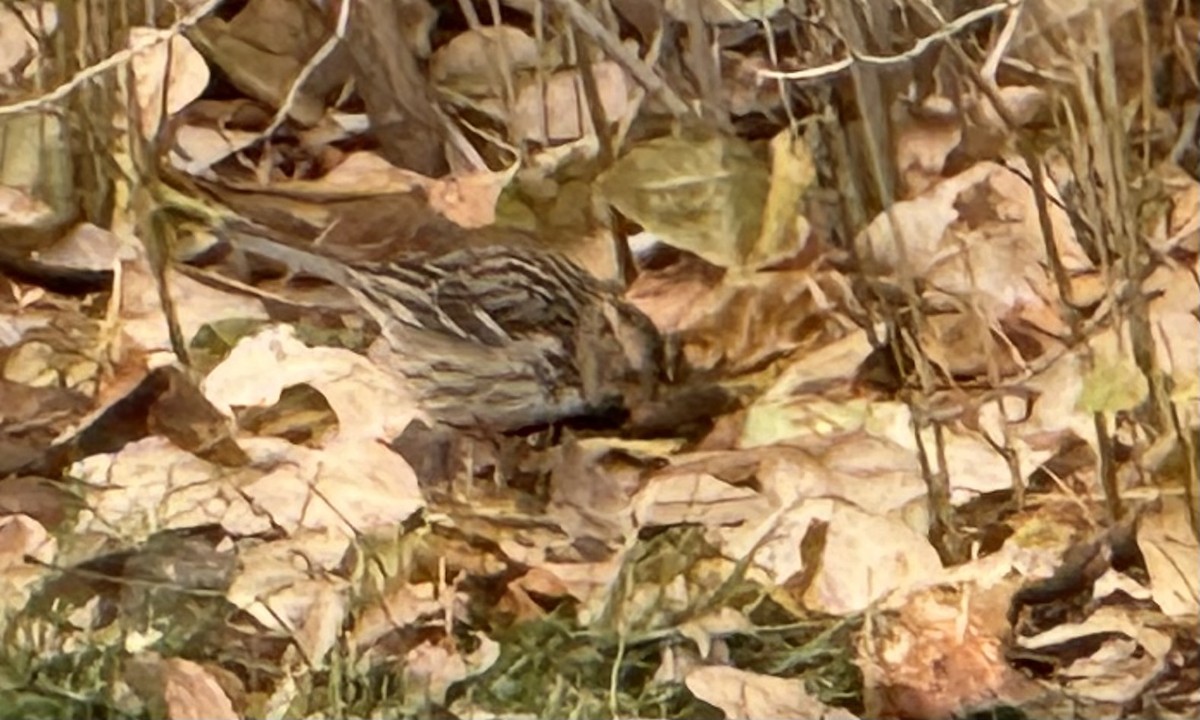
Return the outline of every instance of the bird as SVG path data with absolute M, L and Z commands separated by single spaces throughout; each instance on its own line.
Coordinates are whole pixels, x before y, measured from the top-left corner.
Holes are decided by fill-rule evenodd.
M 344 288 L 381 333 L 366 354 L 379 366 L 403 379 L 415 392 L 423 409 L 438 421 L 452 427 L 489 433 L 518 434 L 557 425 L 619 425 L 634 408 L 653 401 L 667 378 L 663 336 L 647 315 L 621 297 L 620 289 L 599 279 L 561 254 L 526 245 L 466 244 L 446 250 L 419 251 L 380 261 L 347 262 L 250 233 L 236 231 L 230 238 L 233 248 L 267 258 Z

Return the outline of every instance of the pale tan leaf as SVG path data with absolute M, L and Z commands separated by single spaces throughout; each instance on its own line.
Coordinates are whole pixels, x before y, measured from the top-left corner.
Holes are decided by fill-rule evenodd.
M 920 195 L 942 179 L 946 159 L 962 139 L 961 123 L 917 121 L 898 127 L 895 143 L 896 147 L 896 165 L 905 189 L 904 198 L 912 198 Z
M 1195 617 L 1200 611 L 1200 566 L 1197 561 L 1200 556 L 1200 548 L 1192 529 L 1185 499 L 1180 497 L 1162 497 L 1160 506 L 1143 515 L 1139 524 L 1137 539 L 1150 576 L 1150 589 L 1153 598 L 1163 613 L 1172 616 Z
M 34 558 L 42 562 L 51 562 L 57 552 L 57 542 L 39 522 L 26 515 L 15 514 L 0 517 L 0 572 L 1 576 L 24 565 L 26 557 Z
M 168 269 L 167 276 L 176 312 L 185 341 L 192 339 L 204 324 L 229 318 L 268 319 L 268 315 L 260 299 L 216 289 Z M 150 353 L 157 351 L 170 352 L 170 341 L 158 286 L 144 261 L 126 263 L 121 285 L 122 331 L 134 346 Z
M 1034 321 L 1045 317 L 1037 313 L 1044 307 L 1056 307 L 1057 290 L 1047 266 L 1045 246 L 1034 194 L 1024 179 L 1028 174 L 1020 160 L 1011 160 L 1012 170 L 994 163 L 980 163 L 959 174 L 938 183 L 917 198 L 900 202 L 871 222 L 854 240 L 857 251 L 875 273 L 920 277 L 925 285 L 963 300 L 989 324 L 1015 313 Z M 1091 262 L 1078 244 L 1067 214 L 1053 202 L 1049 211 L 1058 254 L 1069 273 L 1091 269 Z M 1048 316 L 1052 326 L 1041 328 L 1051 334 L 1065 330 L 1056 312 Z M 1049 183 L 1045 190 L 1054 198 L 1058 193 Z
M 783 0 L 664 0 L 663 7 L 668 14 L 678 20 L 686 21 L 688 14 L 688 4 L 699 2 L 700 12 L 704 22 L 716 25 L 736 24 L 769 19 L 782 10 L 786 4 Z
M 444 702 L 446 692 L 451 684 L 485 671 L 499 658 L 500 644 L 481 634 L 475 634 L 478 646 L 471 652 L 465 654 L 450 641 L 422 643 L 409 652 L 404 659 L 403 672 L 406 682 L 424 696 L 427 701 L 438 703 Z
M 31 2 L 18 4 L 6 4 L 0 7 L 0 86 L 14 87 L 24 78 L 32 77 L 38 66 L 38 39 L 29 33 L 27 27 L 47 38 L 57 29 L 58 21 L 57 7 L 52 2 Z
M 135 80 L 135 96 L 139 112 L 140 129 L 144 136 L 150 137 L 159 129 L 164 109 L 168 116 L 175 113 L 200 96 L 209 83 L 210 75 L 206 61 L 184 36 L 176 34 L 168 40 L 161 30 L 146 27 L 134 27 L 129 30 L 130 47 L 147 44 L 156 39 L 164 39 L 134 54 L 130 64 Z
M 1170 634 L 1147 623 L 1147 614 L 1143 611 L 1118 605 L 1099 607 L 1087 618 L 1079 622 L 1067 622 L 1053 627 L 1035 636 L 1016 638 L 1020 648 L 1054 655 L 1054 648 L 1070 647 L 1072 643 L 1085 643 L 1096 649 L 1082 657 L 1073 657 L 1056 674 L 1072 696 L 1098 702 L 1125 703 L 1139 697 L 1165 666 L 1165 660 L 1173 645 Z
M 406 193 L 418 188 L 426 188 L 431 181 L 419 173 L 396 167 L 376 153 L 368 151 L 350 152 L 342 162 L 319 180 L 299 180 L 273 184 L 275 188 L 304 195 L 337 196 L 359 196 L 371 194 Z
M 11 227 L 35 226 L 52 213 L 52 209 L 48 205 L 22 190 L 12 187 L 0 185 L 0 227 L 6 226 Z
M 941 570 L 942 565 L 937 553 L 925 535 L 915 531 L 902 521 L 869 514 L 847 504 L 838 504 L 829 518 L 824 552 L 817 574 L 804 598 L 806 607 L 836 615 L 842 615 L 863 610 L 873 601 L 895 590 L 903 590 L 926 582 Z
M 785 679 L 753 673 L 730 667 L 711 666 L 695 668 L 685 678 L 686 687 L 698 698 L 721 709 L 729 720 L 756 720 L 760 718 L 811 718 L 815 720 L 853 720 L 854 716 L 846 710 L 826 706 L 806 692 L 804 681 L 798 678 Z
M 837 384 L 850 380 L 873 349 L 866 332 L 862 330 L 854 330 L 846 335 L 802 355 L 788 365 L 776 379 L 774 383 L 755 403 L 751 408 L 785 403 L 794 396 L 809 393 L 819 393 Z M 758 438 L 748 429 L 743 439 L 743 448 L 766 443 Z
M 767 511 L 767 501 L 752 489 L 733 486 L 705 473 L 682 475 L 661 475 L 651 481 L 634 500 L 634 516 L 640 526 L 649 527 L 693 523 L 715 526 L 742 522 L 750 518 L 758 517 Z
M 519 28 L 508 26 L 489 26 L 462 32 L 436 50 L 430 58 L 429 73 L 435 82 L 447 85 L 460 92 L 471 95 L 502 89 L 504 78 L 500 73 L 507 72 L 514 74 L 537 67 L 539 60 L 538 46 L 534 38 Z M 501 64 L 502 56 L 508 64 L 507 68 Z
M 817 395 L 806 395 L 787 400 L 769 400 L 750 409 L 742 442 L 743 446 L 760 446 L 783 441 L 796 445 L 823 448 L 836 441 L 844 444 L 843 451 L 847 453 L 861 453 L 864 458 L 889 456 L 896 452 L 915 458 L 918 447 L 912 431 L 910 409 L 902 403 L 850 398 L 843 401 L 827 400 Z M 982 492 L 989 492 L 1010 487 L 1012 482 L 1011 471 L 1005 459 L 983 438 L 973 433 L 958 430 L 944 434 L 942 441 L 954 502 L 964 502 Z M 1023 467 L 1035 467 L 1049 457 L 1052 452 L 1044 448 L 1037 449 L 1015 438 L 1011 446 Z M 891 465 L 890 470 L 907 468 L 916 473 L 915 466 L 905 463 Z M 933 436 L 927 433 L 924 439 L 927 447 L 933 447 Z M 882 441 L 885 445 L 873 447 L 875 441 Z
M 509 170 L 497 172 L 477 172 L 453 174 L 433 181 L 427 189 L 430 207 L 448 219 L 465 228 L 478 228 L 492 225 L 496 219 L 496 205 L 500 195 L 512 179 L 515 166 Z
M 399 435 L 412 420 L 422 416 L 411 393 L 400 380 L 384 372 L 360 355 L 345 349 L 305 346 L 290 327 L 274 327 L 242 340 L 218 367 L 213 369 L 203 383 L 203 389 L 210 402 L 231 416 L 233 407 L 259 407 L 277 403 L 284 389 L 293 385 L 307 384 L 323 394 L 339 421 L 338 441 L 390 439 Z M 263 368 L 271 368 L 271 372 L 264 375 Z
M 227 526 L 235 527 L 239 520 L 251 525 L 266 515 L 276 527 L 291 533 L 303 529 L 322 531 L 333 529 L 352 535 L 376 528 L 394 526 L 407 520 L 425 505 L 413 470 L 401 457 L 374 439 L 351 439 L 332 443 L 318 450 L 297 446 L 282 440 L 264 438 L 244 440 L 243 446 L 255 465 L 273 467 L 265 475 L 244 485 L 240 491 L 260 509 L 253 517 L 227 517 Z
M 289 538 L 250 547 L 239 553 L 240 571 L 227 591 L 228 601 L 248 613 L 267 628 L 288 633 L 302 648 L 307 658 L 318 663 L 338 641 L 348 608 L 349 584 L 335 573 L 350 546 L 350 541 L 342 531 L 302 531 Z
M 327 38 L 330 28 L 320 9 L 310 3 L 295 3 L 288 0 L 250 0 L 239 5 L 232 19 L 210 13 L 199 20 L 189 34 L 201 48 L 209 60 L 222 71 L 227 80 L 246 95 L 274 109 L 283 106 L 294 81 Z M 324 95 L 345 81 L 347 60 L 334 54 L 312 72 L 287 107 L 290 116 L 302 125 L 311 126 L 320 121 L 325 109 Z
M 79 223 L 64 238 L 47 248 L 39 252 L 39 258 L 44 262 L 66 267 L 99 270 L 111 270 L 117 260 L 127 260 L 135 257 L 136 250 L 128 246 L 114 233 L 89 223 Z
M 518 93 L 511 119 L 511 126 L 516 139 L 541 143 L 561 142 L 575 140 L 593 132 L 592 118 L 579 70 L 554 72 L 546 81 L 543 88 L 532 82 L 523 84 Z M 629 97 L 631 89 L 630 82 L 620 67 L 611 61 L 594 64 L 592 69 L 605 119 L 612 124 L 625 117 L 630 111 Z
M 580 602 L 579 618 L 581 623 L 587 624 L 602 616 L 613 586 L 622 572 L 622 553 L 618 552 L 606 561 L 583 563 L 546 563 L 540 566 L 542 571 L 551 573 L 571 596 Z
M 220 129 L 191 125 L 185 125 L 177 130 L 174 136 L 174 142 L 169 153 L 169 160 L 172 166 L 189 175 L 204 176 L 212 166 L 229 156 L 251 145 L 259 139 L 261 133 L 227 128 Z
M 227 471 L 179 448 L 164 438 L 152 436 L 128 444 L 117 453 L 91 456 L 73 465 L 69 472 L 87 488 L 84 499 L 89 510 L 79 516 L 77 532 L 95 531 L 108 535 L 115 534 L 130 541 L 147 539 L 152 531 L 218 524 L 235 517 L 255 515 L 235 485 L 224 481 Z M 262 532 L 269 526 L 261 517 L 254 532 Z
M 462 593 L 456 593 L 449 609 L 444 591 L 440 592 L 434 583 L 416 583 L 411 584 L 400 584 L 385 593 L 383 597 L 368 606 L 359 616 L 348 638 L 359 651 L 365 651 L 389 633 L 396 631 L 411 631 L 423 622 L 441 622 L 448 610 L 452 610 L 457 615 L 465 613 L 468 597 Z

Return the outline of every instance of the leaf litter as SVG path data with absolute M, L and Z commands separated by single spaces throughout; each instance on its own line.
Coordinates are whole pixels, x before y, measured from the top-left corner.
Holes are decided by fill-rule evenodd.
M 148 136 L 170 126 L 169 168 L 263 224 L 296 227 L 349 253 L 369 212 L 329 210 L 340 201 L 417 192 L 432 216 L 479 228 L 510 200 L 538 221 L 532 198 L 576 188 L 585 203 L 606 201 L 653 240 L 627 296 L 672 337 L 688 372 L 729 381 L 747 401 L 704 438 L 659 440 L 567 436 L 547 452 L 528 438 L 514 465 L 505 448 L 421 436 L 403 454 L 392 441 L 425 417 L 409 390 L 356 353 L 358 328 L 327 329 L 272 300 L 167 270 L 181 332 L 203 362 L 177 369 L 150 259 L 129 234 L 80 224 L 70 240 L 38 248 L 40 262 L 113 274 L 113 299 L 75 301 L 13 282 L 0 304 L 0 468 L 0 553 L 9 637 L 5 665 L 84 688 L 76 669 L 36 659 L 46 653 L 100 669 L 112 692 L 90 694 L 112 714 L 181 717 L 311 716 L 446 712 L 455 716 L 962 717 L 979 708 L 1019 707 L 1025 714 L 1185 713 L 1200 701 L 1195 626 L 1200 588 L 1194 491 L 1200 323 L 1195 276 L 1197 182 L 1162 169 L 1170 207 L 1146 223 L 1155 260 L 1138 279 L 1154 347 L 1144 354 L 1126 290 L 1078 209 L 1081 179 L 1040 178 L 1006 143 L 1038 122 L 1051 102 L 1042 87 L 1006 85 L 999 94 L 1022 130 L 1012 132 L 980 97 L 937 117 L 909 115 L 896 145 L 901 197 L 840 239 L 819 207 L 829 159 L 813 155 L 813 136 L 774 131 L 769 146 L 732 135 L 632 136 L 609 168 L 596 165 L 598 118 L 625 129 L 654 111 L 629 61 L 571 65 L 530 27 L 474 27 L 431 51 L 431 76 L 462 123 L 486 139 L 442 179 L 400 169 L 357 141 L 359 108 L 343 102 L 349 66 L 335 55 L 289 101 L 286 94 L 328 32 L 317 9 L 261 0 L 132 56 L 139 133 Z M 737 72 L 712 77 L 689 55 L 687 73 L 758 110 L 781 111 L 783 94 L 746 90 L 745 75 L 774 67 L 734 37 L 742 15 L 783 21 L 780 8 L 614 2 L 645 40 L 666 22 L 708 28 Z M 4 228 L 44 226 L 56 209 L 0 176 Z M 28 77 L 37 22 L 0 33 L 4 77 Z M 940 476 L 968 552 L 949 557 L 931 477 Z M 1145 420 L 1156 393 L 1146 363 L 1162 373 L 1179 440 Z M 565 250 L 608 278 L 605 230 Z M 270 113 L 207 96 L 211 68 Z M 13 708 L 45 708 L 42 687 L 2 691 Z M 906 326 L 863 299 L 910 299 Z M 497 481 L 503 467 L 545 483 L 543 495 Z M 417 239 L 424 219 L 381 213 L 381 222 Z M 293 27 L 292 45 L 259 41 L 266 21 Z M 433 483 L 422 471 L 444 453 L 453 478 Z M 290 134 L 263 137 L 273 112 L 288 117 Z M 1036 42 L 1025 21 L 1016 55 L 1045 52 Z M 519 172 L 510 150 L 522 142 L 538 151 Z M 508 88 L 492 63 L 496 47 L 518 82 Z M 1128 509 L 1122 521 L 1111 518 L 1114 486 Z M 131 28 L 134 42 L 151 42 L 159 30 Z M 666 62 L 662 74 L 675 87 L 680 68 Z M 919 398 L 910 379 L 925 362 Z M 1058 22 L 1084 32 L 1065 9 Z

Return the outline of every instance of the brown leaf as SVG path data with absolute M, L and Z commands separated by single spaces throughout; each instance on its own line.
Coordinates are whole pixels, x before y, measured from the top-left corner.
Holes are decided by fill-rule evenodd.
M 722 278 L 719 273 L 705 272 L 699 277 L 689 277 L 688 267 L 695 267 L 695 260 L 659 271 L 643 273 L 630 289 L 628 297 L 664 331 L 678 335 L 688 367 L 701 372 L 721 369 L 724 374 L 734 375 L 758 369 L 799 348 L 815 346 L 839 337 L 847 323 L 836 314 L 847 284 L 834 273 L 816 274 L 806 271 L 763 272 Z
M 170 658 L 161 662 L 161 690 L 166 710 L 165 717 L 171 720 L 239 720 L 243 716 L 236 711 L 230 699 L 212 672 L 199 663 L 179 658 Z
M 192 380 L 180 370 L 172 368 L 167 377 L 167 388 L 149 408 L 148 427 L 151 432 L 162 434 L 184 449 L 212 462 L 230 467 L 246 465 L 248 459 L 233 437 L 230 420 L 211 404 Z
M 281 106 L 295 78 L 329 33 L 319 10 L 309 3 L 296 4 L 282 0 L 251 0 L 229 22 L 212 15 L 202 19 L 188 35 L 208 60 L 221 69 L 232 84 L 247 95 L 275 109 Z M 327 62 L 322 73 L 315 73 L 289 108 L 289 115 L 302 125 L 311 126 L 318 121 L 325 109 L 321 98 L 325 92 L 344 81 L 348 67 Z
M 36 520 L 48 529 L 55 529 L 67 516 L 82 507 L 79 498 L 51 480 L 31 476 L 8 477 L 0 481 L 0 515 L 26 515 Z
M 662 26 L 664 13 L 663 0 L 613 0 L 612 5 L 618 14 L 636 28 L 643 42 L 648 45 Z
M 958 715 L 974 707 L 1002 703 L 1018 706 L 1035 691 L 1032 683 L 1008 665 L 1005 656 L 1005 637 L 999 634 L 994 619 L 1004 617 L 1012 587 L 961 597 L 962 589 L 934 588 L 911 595 L 899 611 L 876 619 L 870 640 L 864 640 L 860 649 L 865 676 L 868 717 L 898 716 L 943 719 Z

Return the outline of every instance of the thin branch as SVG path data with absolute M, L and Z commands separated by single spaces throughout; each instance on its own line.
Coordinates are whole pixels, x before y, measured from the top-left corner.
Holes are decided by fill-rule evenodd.
M 1022 0 L 1002 0 L 1002 1 L 970 12 L 948 23 L 942 28 L 927 36 L 918 39 L 911 49 L 901 54 L 882 56 L 853 52 L 846 58 L 822 66 L 787 72 L 766 69 L 758 70 L 756 74 L 759 80 L 774 79 L 797 81 L 808 81 L 828 78 L 844 72 L 857 63 L 866 65 L 881 66 L 899 65 L 913 61 L 921 55 L 935 43 L 943 41 L 978 22 L 1020 7 Z
M 349 10 L 351 3 L 347 1 L 342 3 L 335 30 L 325 42 L 313 55 L 293 80 L 289 87 L 284 99 L 269 125 L 254 142 L 270 136 L 284 123 L 292 109 L 302 87 L 315 70 L 333 51 L 345 37 L 349 19 Z
M 167 29 L 148 36 L 139 41 L 132 42 L 130 47 L 114 54 L 76 73 L 71 79 L 47 93 L 8 105 L 0 105 L 0 116 L 10 115 L 37 109 L 53 104 L 63 99 L 83 84 L 110 70 L 123 66 L 132 60 L 134 56 L 148 49 L 170 40 L 193 26 L 224 0 L 207 0 Z
M 623 44 L 620 40 L 574 0 L 550 0 L 550 4 L 559 10 L 584 34 L 590 37 L 602 47 L 609 56 L 628 71 L 649 93 L 660 98 L 672 113 L 680 117 L 694 114 L 690 107 L 637 54 Z

